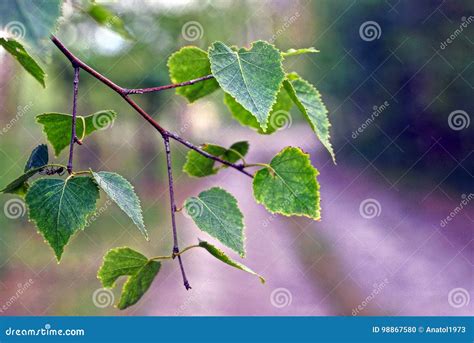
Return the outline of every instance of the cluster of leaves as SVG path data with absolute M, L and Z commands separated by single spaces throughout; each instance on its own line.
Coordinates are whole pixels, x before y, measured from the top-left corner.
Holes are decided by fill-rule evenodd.
M 267 42 L 257 41 L 248 49 L 229 46 L 221 42 L 214 42 L 207 51 L 192 46 L 184 47 L 169 58 L 168 64 L 170 79 L 175 84 L 211 75 L 212 77 L 175 90 L 191 103 L 221 89 L 225 103 L 234 118 L 241 124 L 263 134 L 272 134 L 280 128 L 277 120 L 272 120 L 280 111 L 288 112 L 296 105 L 334 161 L 334 153 L 330 142 L 328 113 L 319 93 L 315 87 L 295 73 L 285 71 L 282 63 L 285 58 L 305 53 L 316 53 L 315 48 L 281 51 Z M 72 173 L 65 177 L 50 177 L 61 173 L 66 167 L 61 164 L 50 164 L 47 145 L 41 145 L 33 150 L 22 174 L 0 191 L 24 196 L 30 219 L 53 250 L 59 262 L 72 236 L 85 228 L 89 216 L 94 213 L 101 189 L 129 217 L 147 240 L 148 235 L 144 222 L 140 202 L 130 182 L 115 172 L 89 170 Z M 235 142 L 228 148 L 209 143 L 202 144 L 201 149 L 209 154 L 233 164 L 239 163 L 240 168 L 259 167 L 253 176 L 253 191 L 255 200 L 271 212 L 289 216 L 305 216 L 315 220 L 320 220 L 320 197 L 317 179 L 318 171 L 311 165 L 310 156 L 297 147 L 285 147 L 268 163 L 246 163 L 245 157 L 249 149 L 248 141 Z M 241 256 L 245 256 L 245 228 L 243 215 L 234 196 L 222 188 L 213 187 L 183 201 L 182 210 L 201 230 Z M 160 270 L 162 260 L 173 259 L 177 254 L 148 258 L 128 247 L 109 250 L 97 275 L 105 287 L 113 287 L 120 276 L 127 277 L 118 306 L 123 309 L 135 304 L 145 293 Z M 41 126 L 57 157 L 71 141 L 71 115 L 62 113 L 44 113 L 37 116 L 37 121 Z M 96 131 L 108 128 L 118 115 L 113 110 L 104 110 L 91 115 L 77 117 L 76 134 L 81 142 Z M 225 167 L 191 149 L 182 170 L 192 177 L 203 177 L 215 174 Z M 0 44 L 17 59 L 24 68 L 44 85 L 44 73 L 18 41 L 0 38 Z M 83 10 L 99 23 L 107 25 L 126 38 L 131 37 L 121 21 L 112 16 L 111 12 L 95 3 Z M 184 249 L 179 254 L 192 248 L 202 248 L 225 264 L 258 276 L 263 283 L 263 278 L 247 267 L 233 260 L 221 250 L 205 241 L 200 241 L 195 245 Z M 38 178 L 30 184 L 30 179 L 37 175 L 48 176 Z

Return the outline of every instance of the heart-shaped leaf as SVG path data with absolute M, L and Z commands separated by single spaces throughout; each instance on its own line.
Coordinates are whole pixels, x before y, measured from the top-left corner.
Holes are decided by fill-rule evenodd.
M 123 287 L 121 297 L 117 307 L 121 310 L 133 305 L 138 302 L 148 289 L 159 271 L 161 266 L 160 262 L 147 259 L 145 256 L 127 247 L 111 249 L 104 257 L 104 261 L 98 272 L 98 277 L 105 288 L 113 288 L 117 279 L 122 276 L 129 276 Z
M 206 232 L 217 239 L 225 245 L 243 256 L 245 255 L 244 238 L 244 227 L 243 216 L 238 206 L 236 199 L 229 193 L 223 189 L 216 187 L 202 192 L 196 197 L 191 197 L 186 200 L 184 207 L 187 213 L 201 230 Z
M 257 201 L 265 206 L 271 213 L 279 213 L 288 216 L 295 215 L 302 216 L 306 216 L 316 220 L 320 220 L 320 207 L 319 184 L 316 179 L 318 172 L 310 163 L 309 155 L 302 152 L 300 148 L 287 147 L 274 157 L 268 167 L 260 170 L 255 174 L 253 185 L 254 196 Z
M 65 247 L 74 233 L 85 227 L 87 217 L 94 212 L 96 205 L 96 201 L 99 197 L 99 191 L 97 185 L 91 177 L 70 177 L 65 180 L 61 179 L 40 179 L 34 182 L 27 192 L 25 200 L 29 211 L 29 217 L 37 226 L 40 232 L 55 252 L 58 261 L 60 260 Z
M 282 58 L 280 52 L 270 44 L 262 41 L 256 41 L 249 50 L 242 49 L 235 51 L 221 42 L 217 42 L 213 43 L 209 50 L 209 57 L 211 64 L 212 73 L 223 90 L 230 95 L 249 112 L 256 117 L 260 125 L 264 131 L 266 131 L 268 118 L 284 77 L 284 73 L 281 64 Z

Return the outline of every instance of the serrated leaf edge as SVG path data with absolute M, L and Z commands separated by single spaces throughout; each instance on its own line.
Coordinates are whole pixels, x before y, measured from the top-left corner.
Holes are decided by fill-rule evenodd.
M 243 107 L 256 118 L 260 125 L 263 131 L 266 132 L 270 115 L 270 112 L 276 102 L 278 93 L 285 79 L 285 72 L 283 68 L 283 63 L 282 65 L 283 58 L 279 49 L 275 45 L 270 43 L 263 40 L 258 40 L 253 42 L 252 42 L 249 48 L 242 47 L 235 51 L 224 43 L 220 41 L 216 41 L 212 43 L 208 49 L 208 55 L 210 55 L 210 52 L 213 47 L 215 43 L 220 43 L 229 48 L 233 53 L 238 55 L 238 52 L 242 49 L 247 52 L 253 49 L 254 45 L 258 43 L 264 43 L 270 46 L 279 53 L 280 57 L 279 65 L 281 70 L 283 74 L 283 77 L 279 84 L 279 88 L 277 92 L 273 95 L 271 104 L 269 112 L 267 113 L 267 117 L 262 127 L 262 123 L 259 120 L 247 107 L 242 104 L 221 85 L 217 79 L 215 80 L 218 82 L 221 89 L 228 94 L 239 104 Z M 211 62 L 211 71 L 214 76 L 213 66 Z
M 223 191 L 232 197 L 241 216 L 242 232 L 242 239 L 243 251 L 241 252 L 237 251 L 232 248 L 228 247 L 226 243 L 223 242 L 218 238 L 206 231 L 199 228 L 195 222 L 195 224 L 198 228 L 201 231 L 217 240 L 225 246 L 235 252 L 240 256 L 244 258 L 246 254 L 246 236 L 245 232 L 246 226 L 244 220 L 244 216 L 239 207 L 237 199 L 228 191 L 221 187 L 215 186 L 200 192 L 197 196 L 188 197 L 185 201 L 183 208 L 186 212 L 186 204 L 189 199 L 196 199 L 200 201 L 204 205 L 203 201 L 198 197 L 204 192 L 209 191 L 213 189 L 218 189 Z
M 320 183 L 316 180 L 318 187 L 316 191 L 318 201 L 317 202 L 317 206 L 316 210 L 319 215 L 318 217 L 314 217 L 304 213 L 291 213 L 283 211 L 275 211 L 268 209 L 263 202 L 258 199 L 254 196 L 255 201 L 259 204 L 263 205 L 267 211 L 273 214 L 279 214 L 283 215 L 287 217 L 298 216 L 306 217 L 318 221 L 322 220 L 321 219 L 320 194 Z M 310 163 L 310 154 L 305 152 L 299 147 L 287 146 L 272 158 L 272 160 L 286 151 L 284 150 L 293 149 L 298 149 L 301 154 L 307 156 L 308 158 L 306 161 L 309 166 L 313 169 L 315 179 L 319 175 L 319 171 Z M 253 190 L 255 195 L 255 184 L 253 181 Z M 270 168 L 261 168 L 256 173 L 261 170 Z M 270 164 L 271 166 L 271 161 Z

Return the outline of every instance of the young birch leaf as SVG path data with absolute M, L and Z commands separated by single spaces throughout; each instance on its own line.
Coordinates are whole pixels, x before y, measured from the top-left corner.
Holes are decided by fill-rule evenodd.
M 56 157 L 60 154 L 63 149 L 69 146 L 71 134 L 72 116 L 68 114 L 60 113 L 44 113 L 36 116 L 37 122 L 43 125 L 43 130 L 54 149 Z M 102 110 L 86 117 L 78 116 L 76 122 L 76 133 L 79 139 L 85 138 L 86 137 L 95 131 L 105 129 L 111 127 L 116 117 L 116 112 L 109 110 Z M 84 122 L 85 124 L 85 132 L 84 129 Z
M 199 246 L 205 249 L 212 255 L 221 261 L 231 266 L 251 274 L 257 276 L 263 284 L 264 282 L 265 284 L 265 280 L 263 277 L 244 265 L 241 264 L 233 260 L 229 257 L 222 251 L 209 243 L 204 241 L 200 241 Z
M 266 131 L 263 130 L 255 117 L 241 105 L 229 94 L 225 93 L 224 98 L 224 103 L 226 104 L 232 115 L 242 126 L 247 126 L 258 131 L 259 134 L 271 134 L 277 131 L 278 129 L 283 128 L 291 124 L 291 120 L 290 111 L 293 103 L 286 90 L 282 87 L 277 95 L 277 99 L 271 110 L 269 117 L 268 125 Z
M 309 155 L 302 152 L 300 148 L 288 147 L 280 152 L 272 159 L 268 168 L 264 168 L 258 171 L 255 175 L 253 183 L 253 188 L 254 196 L 257 202 L 262 204 L 272 213 L 279 213 L 288 216 L 294 215 L 301 216 L 306 216 L 316 220 L 320 220 L 320 207 L 319 184 L 316 179 L 318 172 L 310 163 Z
M 45 78 L 46 74 L 39 65 L 28 53 L 25 49 L 22 44 L 11 38 L 6 39 L 0 37 L 0 45 L 4 47 L 7 52 L 14 57 L 27 72 L 31 75 L 45 88 Z
M 170 56 L 167 63 L 169 71 L 170 78 L 173 83 L 179 83 L 192 80 L 201 77 L 206 76 L 211 74 L 211 68 L 207 52 L 204 51 L 196 47 L 191 46 L 189 47 L 184 47 Z M 210 79 L 205 81 L 199 82 L 189 86 L 176 88 L 176 93 L 185 97 L 191 103 L 202 97 L 207 96 L 219 88 L 219 85 L 215 79 Z
M 284 73 L 281 64 L 282 58 L 280 52 L 270 44 L 262 41 L 256 41 L 249 50 L 242 49 L 235 51 L 221 42 L 217 42 L 213 43 L 209 50 L 209 57 L 211 64 L 212 73 L 223 90 L 230 95 L 256 118 L 264 131 L 267 127 L 268 118 L 284 77 Z
M 47 145 L 43 144 L 42 144 L 33 149 L 33 150 L 25 166 L 24 171 L 25 172 L 26 172 L 31 169 L 35 168 L 42 167 L 48 164 L 49 157 L 48 154 L 48 150 Z
M 246 141 L 241 141 L 235 143 L 231 145 L 229 149 L 227 149 L 221 157 L 225 160 L 231 163 L 235 163 L 240 160 L 247 154 L 249 147 L 249 143 Z M 226 167 L 228 166 L 223 166 Z
M 243 257 L 245 255 L 244 238 L 244 227 L 243 216 L 238 206 L 236 199 L 229 193 L 223 189 L 216 187 L 210 189 L 202 192 L 196 197 L 190 197 L 185 201 L 184 208 L 187 213 L 201 230 L 206 232 L 217 239 L 225 245 L 238 253 Z
M 132 185 L 124 178 L 118 174 L 110 172 L 100 171 L 102 172 L 92 172 L 94 179 L 101 188 L 130 218 L 148 241 L 148 234 L 143 221 L 143 217 L 139 199 L 135 193 Z
M 203 177 L 215 174 L 220 170 L 214 167 L 215 161 L 204 156 L 193 150 L 189 150 L 186 157 L 186 162 L 182 170 L 188 174 L 188 175 L 196 177 Z M 208 153 L 227 161 L 231 163 L 234 163 L 241 159 L 248 151 L 249 146 L 247 141 L 242 141 L 233 144 L 229 149 L 227 149 L 221 146 L 210 144 L 204 144 L 201 148 Z M 222 166 L 223 168 L 227 166 Z
M 313 47 L 309 47 L 311 48 L 292 49 L 287 50 L 286 52 L 282 52 L 281 55 L 284 57 L 295 56 L 303 54 L 313 53 L 317 53 L 321 52 Z
M 34 148 L 25 166 L 24 170 L 24 174 L 21 175 L 9 184 L 2 190 L 0 192 L 5 193 L 17 194 L 21 196 L 25 195 L 29 187 L 28 182 L 27 184 L 28 179 L 44 169 L 48 162 L 48 150 L 46 145 L 42 144 Z
M 335 155 L 330 140 L 330 134 L 329 130 L 331 126 L 328 117 L 328 112 L 321 98 L 320 94 L 316 88 L 308 82 L 302 79 L 295 73 L 288 75 L 288 79 L 284 81 L 284 86 L 288 93 L 299 109 L 302 112 L 320 141 L 330 154 L 335 164 Z
M 21 36 L 23 41 L 33 48 L 45 55 L 42 50 L 45 46 L 45 42 L 49 41 L 50 34 L 54 32 L 57 21 L 61 14 L 61 10 L 62 0 L 15 0 L 13 1 L 0 1 L 0 27 L 9 34 L 15 36 Z
M 133 37 L 126 28 L 124 23 L 122 19 L 118 16 L 105 7 L 101 5 L 93 2 L 85 12 L 99 24 L 108 28 L 118 34 L 123 38 L 127 40 L 132 40 Z
M 121 310 L 133 305 L 138 302 L 148 289 L 159 271 L 161 266 L 160 262 L 149 260 L 143 255 L 127 247 L 123 247 L 110 250 L 104 257 L 103 263 L 98 272 L 98 277 L 104 287 L 109 288 L 113 288 L 117 279 L 122 276 L 129 276 L 123 287 L 121 297 L 117 307 Z
M 5 193 L 16 194 L 21 196 L 25 195 L 29 187 L 29 186 L 27 182 L 29 178 L 30 178 L 45 168 L 41 167 L 38 167 L 40 168 L 34 168 L 29 170 L 14 180 L 6 186 L 0 192 Z
M 74 233 L 85 227 L 87 217 L 96 209 L 96 201 L 99 197 L 99 191 L 97 185 L 91 177 L 70 177 L 65 180 L 61 179 L 40 179 L 33 183 L 27 192 L 25 200 L 29 211 L 29 219 L 34 222 L 45 239 L 54 250 L 57 260 L 60 261 L 62 255 L 65 247 Z

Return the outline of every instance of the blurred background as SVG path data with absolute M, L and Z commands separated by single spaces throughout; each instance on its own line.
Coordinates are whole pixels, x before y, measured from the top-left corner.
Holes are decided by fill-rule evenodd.
M 168 254 L 172 246 L 165 158 L 161 137 L 112 91 L 82 72 L 78 108 L 83 116 L 104 109 L 113 109 L 120 115 L 111 129 L 93 134 L 76 151 L 76 165 L 83 169 L 116 171 L 131 181 L 140 197 L 151 242 L 146 242 L 128 218 L 102 194 L 96 215 L 85 230 L 72 240 L 59 264 L 22 209 L 15 215 L 7 215 L 9 201 L 18 197 L 4 194 L 0 199 L 0 315 L 474 315 L 474 238 L 474 158 L 473 87 L 474 1 L 227 1 L 153 0 L 103 3 L 121 17 L 137 40 L 128 41 L 68 7 L 57 35 L 76 55 L 120 85 L 129 88 L 169 84 L 166 62 L 169 55 L 183 46 L 194 45 L 206 49 L 215 39 L 243 47 L 260 38 L 272 42 L 282 50 L 315 46 L 321 53 L 291 57 L 284 62 L 287 71 L 295 70 L 318 87 L 329 110 L 336 166 L 295 107 L 283 128 L 271 136 L 262 136 L 234 121 L 222 101 L 222 90 L 191 105 L 171 91 L 133 97 L 166 128 L 197 144 L 208 142 L 227 146 L 238 140 L 250 141 L 249 162 L 267 162 L 286 145 L 300 146 L 311 155 L 313 164 L 320 172 L 322 219 L 319 223 L 305 218 L 273 216 L 253 200 L 249 178 L 230 169 L 205 179 L 192 179 L 181 171 L 187 149 L 172 142 L 173 161 L 178 207 L 186 198 L 216 184 L 236 195 L 245 217 L 248 255 L 244 263 L 267 278 L 265 286 L 250 275 L 224 265 L 202 251 L 192 250 L 183 257 L 192 290 L 185 291 L 177 263 L 165 263 L 146 296 L 136 305 L 121 313 L 112 306 L 111 295 L 118 301 L 120 288 L 104 294 L 95 275 L 107 250 L 126 245 L 151 256 Z M 41 112 L 71 112 L 72 88 L 72 69 L 66 58 L 52 47 L 50 59 L 42 63 L 48 74 L 47 89 L 43 89 L 8 55 L 0 50 L 0 187 L 20 174 L 34 145 L 47 142 L 34 117 Z M 197 237 L 214 241 L 181 214 L 177 217 L 181 247 L 195 242 Z M 57 160 L 66 164 L 65 152 Z

